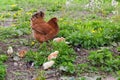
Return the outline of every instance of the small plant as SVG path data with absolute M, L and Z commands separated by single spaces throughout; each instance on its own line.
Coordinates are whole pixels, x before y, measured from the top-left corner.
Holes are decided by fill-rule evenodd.
M 55 4 L 48 8 L 48 11 L 50 11 L 54 12 L 60 10 L 62 8 L 62 4 L 61 6 L 60 2 L 55 1 L 57 2 L 53 3 L 53 4 Z M 56 5 L 56 6 L 55 7 L 55 5 Z
M 69 73 L 67 74 L 71 74 L 75 73 L 75 65 L 73 63 L 69 62 L 63 62 L 60 67 L 59 69 L 64 72 Z M 57 64 L 57 66 L 58 66 L 58 65 Z
M 47 54 L 43 52 L 36 52 L 31 51 L 27 52 L 25 60 L 28 62 L 32 62 L 31 61 L 33 62 L 35 67 L 37 68 L 43 64 L 47 59 Z
M 13 4 L 12 6 L 11 4 L 11 11 L 16 11 L 20 10 L 20 8 L 17 4 Z
M 114 56 L 112 52 L 111 52 L 107 49 L 101 49 L 103 50 L 94 51 L 90 52 L 90 54 L 88 58 L 89 60 L 90 65 L 94 66 L 95 67 L 99 67 L 100 69 L 100 70 L 109 72 L 114 71 L 118 71 L 120 68 L 119 69 L 120 63 L 120 57 L 118 56 Z
M 119 41 L 120 37 L 119 35 L 120 31 L 120 27 L 117 26 L 119 25 L 113 25 L 110 21 L 106 20 L 106 22 L 99 20 L 91 20 L 93 21 L 85 22 L 76 22 L 69 25 L 74 25 L 72 26 L 67 25 L 67 28 L 66 26 L 62 26 L 61 30 L 62 29 L 66 29 L 69 31 L 64 30 L 66 31 L 62 30 L 60 31 L 59 36 L 65 36 L 68 42 L 69 41 L 72 45 L 76 45 L 81 44 L 81 46 L 84 48 L 90 49 L 93 48 L 97 48 L 102 46 L 106 46 L 111 45 L 109 44 L 113 41 Z M 71 28 L 75 27 L 74 28 L 74 29 Z
M 81 77 L 77 80 L 86 80 L 86 78 L 85 77 Z
M 8 57 L 7 55 L 0 55 L 0 61 L 4 62 L 5 61 L 9 58 Z
M 120 45 L 118 48 L 117 46 L 117 51 L 120 52 Z
M 38 75 L 35 79 L 36 80 L 46 80 L 45 77 L 45 72 L 44 71 L 40 71 L 39 70 Z
M 88 64 L 86 63 L 81 63 L 83 64 L 79 64 L 76 66 L 77 70 L 76 68 L 77 72 L 78 73 L 80 73 L 78 74 L 85 72 L 87 72 L 89 67 L 88 68 Z
M 6 72 L 6 68 L 2 62 L 0 62 L 0 80 L 5 80 Z
M 11 13 L 7 12 L 9 13 L 7 13 L 3 15 L 5 19 L 6 18 L 10 18 L 11 17 Z

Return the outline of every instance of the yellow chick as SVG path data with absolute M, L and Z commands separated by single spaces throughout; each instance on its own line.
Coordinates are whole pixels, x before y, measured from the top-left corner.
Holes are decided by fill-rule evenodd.
M 55 62 L 52 60 L 50 61 L 49 61 L 43 64 L 43 69 L 47 69 L 51 67 Z
M 56 51 L 52 53 L 48 56 L 48 60 L 54 59 L 57 58 L 59 51 Z
M 7 54 L 10 55 L 13 53 L 13 49 L 10 45 L 10 47 L 8 47 Z

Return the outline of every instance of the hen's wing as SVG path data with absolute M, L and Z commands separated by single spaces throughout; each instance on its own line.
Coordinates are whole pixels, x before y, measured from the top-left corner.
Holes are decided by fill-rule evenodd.
M 56 33 L 55 35 L 56 31 L 55 30 L 51 30 L 48 34 L 45 35 L 45 39 L 48 40 L 49 40 L 55 37 Z
M 59 30 L 59 28 L 57 22 L 53 21 L 53 18 L 51 18 L 47 23 L 51 26 L 52 30 L 47 34 L 46 35 L 47 40 L 48 39 L 52 39 L 53 38 L 58 34 Z
M 36 29 L 37 28 L 31 28 L 38 33 L 45 35 L 47 34 L 44 32 L 44 31 Z
M 40 24 L 36 24 L 32 26 L 32 29 L 40 33 L 45 35 L 50 32 L 51 28 L 48 24 L 44 23 Z

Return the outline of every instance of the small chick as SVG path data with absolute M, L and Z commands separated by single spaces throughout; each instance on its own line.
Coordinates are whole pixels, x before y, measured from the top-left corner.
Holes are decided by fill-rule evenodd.
M 8 47 L 7 54 L 10 55 L 13 53 L 13 49 L 10 45 L 10 47 Z
M 52 53 L 48 56 L 48 60 L 54 59 L 58 57 L 57 56 L 59 52 L 60 51 L 56 51 Z
M 61 41 L 65 42 L 65 38 L 61 37 L 59 38 L 54 38 L 53 41 L 58 42 L 63 42 Z
M 51 60 L 52 61 L 47 62 L 43 64 L 43 68 L 46 69 L 50 68 L 55 62 Z
M 27 51 L 25 50 L 20 50 L 18 54 L 19 57 L 22 58 L 26 55 Z

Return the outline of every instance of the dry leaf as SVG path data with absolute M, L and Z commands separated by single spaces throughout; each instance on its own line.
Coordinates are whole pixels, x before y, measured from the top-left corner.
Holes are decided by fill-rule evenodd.
M 48 56 L 48 60 L 54 59 L 58 57 L 57 56 L 59 52 L 60 51 L 56 51 L 52 53 Z

